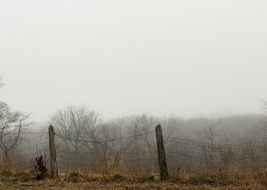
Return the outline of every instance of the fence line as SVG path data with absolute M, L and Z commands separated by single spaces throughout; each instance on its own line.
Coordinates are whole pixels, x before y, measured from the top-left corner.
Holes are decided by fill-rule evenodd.
M 89 168 L 93 169 L 94 171 L 101 170 L 105 172 L 110 168 L 115 168 L 121 171 L 129 171 L 130 168 L 137 170 L 145 170 L 147 171 L 152 169 L 155 170 L 157 161 L 156 156 L 156 150 L 155 143 L 150 141 L 154 138 L 149 135 L 156 133 L 153 130 L 148 132 L 140 133 L 112 138 L 105 140 L 90 140 L 79 138 L 72 138 L 58 134 L 55 134 L 57 138 L 65 141 L 66 142 L 70 141 L 70 144 L 77 142 L 81 143 L 80 146 L 84 146 L 78 149 L 79 151 L 64 150 L 58 153 L 58 161 L 59 169 L 65 171 L 78 169 L 81 170 Z M 64 147 L 64 143 L 60 145 Z M 139 142 L 134 142 L 136 140 Z
M 81 139 L 77 138 L 77 139 L 66 137 L 61 136 L 63 135 L 55 135 L 58 137 L 62 139 L 74 141 L 83 142 L 91 143 L 104 144 L 109 142 L 113 142 L 126 139 L 130 138 L 143 136 L 155 133 L 153 132 L 146 132 L 148 133 L 139 134 L 128 136 L 122 137 L 111 139 L 106 140 L 102 141 L 97 141 L 91 140 Z
M 139 133 L 111 138 L 104 140 L 94 140 L 86 139 L 84 135 L 83 138 L 73 138 L 55 133 L 58 169 L 62 171 L 71 171 L 76 170 L 83 171 L 89 168 L 91 172 L 106 172 L 109 170 L 114 170 L 119 172 L 140 171 L 160 173 L 159 168 L 159 159 L 156 136 L 154 131 Z M 199 170 L 210 169 L 212 170 L 236 168 L 242 170 L 250 170 L 263 168 L 267 168 L 267 141 L 252 141 L 240 143 L 230 143 L 214 144 L 188 138 L 182 138 L 164 135 L 163 139 L 165 147 L 166 160 L 169 170 L 173 171 L 180 170 Z M 47 155 L 49 161 L 48 136 L 48 132 L 21 132 L 22 139 L 17 144 L 16 150 L 10 152 L 9 161 L 19 166 L 22 171 L 25 168 L 34 168 L 34 158 L 39 155 Z M 77 149 L 70 149 L 69 145 L 75 146 L 76 141 L 78 144 Z

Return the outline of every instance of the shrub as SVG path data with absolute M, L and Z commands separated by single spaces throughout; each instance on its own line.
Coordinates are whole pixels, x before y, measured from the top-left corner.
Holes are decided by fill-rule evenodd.
M 80 173 L 76 171 L 73 171 L 69 173 L 69 180 L 71 180 L 73 182 L 78 182 L 80 178 Z
M 80 173 L 75 171 L 73 171 L 69 173 L 69 176 L 72 177 L 80 177 Z
M 141 183 L 154 181 L 155 179 L 155 177 L 151 175 L 152 176 L 142 176 L 137 178 L 137 181 Z
M 47 178 L 48 174 L 48 169 L 46 167 L 46 161 L 45 157 L 44 157 L 41 155 L 35 158 L 35 167 L 34 165 L 36 172 L 37 176 L 36 177 L 37 180 L 44 180 L 46 176 Z
M 13 176 L 0 176 L 0 182 L 13 182 L 17 181 L 17 178 Z
M 119 174 L 114 174 L 112 178 L 113 181 L 120 182 L 125 180 L 125 177 L 123 175 Z

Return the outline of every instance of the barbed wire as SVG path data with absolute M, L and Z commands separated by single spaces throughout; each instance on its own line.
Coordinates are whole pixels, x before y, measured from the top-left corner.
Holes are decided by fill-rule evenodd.
M 143 168 L 151 166 L 157 168 L 157 152 L 155 140 L 147 136 L 156 132 L 151 131 L 150 132 L 140 133 L 103 140 L 94 140 L 78 138 L 65 137 L 56 133 L 56 137 L 67 141 L 57 141 L 61 143 L 69 142 L 73 144 L 73 141 L 78 142 L 82 142 L 76 151 L 71 151 L 65 147 L 63 150 L 57 146 L 58 164 L 67 170 L 72 168 L 79 167 L 82 169 L 88 167 L 97 167 L 101 168 L 105 167 L 105 163 L 109 162 L 113 164 L 115 163 L 118 155 L 118 159 L 121 165 L 121 168 L 126 170 L 132 167 L 137 166 Z M 225 164 L 234 165 L 237 167 L 251 167 L 251 168 L 265 164 L 267 165 L 267 143 L 265 146 L 265 141 L 250 141 L 238 143 L 213 144 L 193 139 L 168 136 L 163 136 L 164 138 L 167 160 L 172 168 L 181 167 L 187 168 L 208 167 L 209 164 L 214 165 L 221 166 Z M 33 168 L 33 165 L 27 166 L 32 163 L 34 164 L 34 158 L 40 154 L 49 154 L 48 149 L 48 141 L 43 139 L 43 144 L 40 144 L 41 139 L 48 132 L 23 132 L 22 135 L 29 135 L 29 137 L 26 136 L 24 140 L 20 141 L 17 145 L 18 149 L 11 154 L 10 161 L 22 167 L 20 168 Z M 100 146 L 94 146 L 84 143 L 90 143 L 104 145 L 98 152 L 96 148 L 100 148 Z M 122 141 L 129 138 L 131 140 Z M 112 142 L 117 142 L 120 141 L 120 144 Z M 39 137 L 40 141 L 36 141 Z M 143 138 L 136 138 L 138 137 L 145 137 Z
M 213 143 L 215 144 L 211 145 L 212 144 L 204 141 L 201 141 L 193 139 L 185 138 L 176 137 L 168 136 L 163 136 L 163 137 L 168 140 L 164 140 L 167 142 L 180 142 L 182 144 L 188 144 L 190 143 L 195 145 L 206 146 L 214 146 L 225 147 L 246 146 L 254 146 L 263 145 L 265 142 L 267 147 L 267 140 L 256 140 L 243 142 L 237 143 Z
M 115 138 L 101 141 L 91 140 L 82 139 L 76 138 L 77 139 L 73 138 L 65 137 L 61 135 L 55 135 L 58 137 L 62 139 L 74 141 L 83 142 L 89 143 L 104 144 L 109 142 L 113 142 L 125 139 L 136 137 L 145 136 L 151 134 L 155 133 L 154 132 L 153 130 L 153 132 L 149 132 L 145 133 L 132 135 L 123 137 Z

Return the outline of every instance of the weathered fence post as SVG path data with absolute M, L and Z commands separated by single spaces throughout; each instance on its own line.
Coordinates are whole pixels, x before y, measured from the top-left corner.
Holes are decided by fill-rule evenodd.
M 160 172 L 160 178 L 161 180 L 165 180 L 169 178 L 169 175 L 167 167 L 166 157 L 164 145 L 162 130 L 161 125 L 157 125 L 155 129 L 157 145 L 158 155 L 159 166 Z
M 56 154 L 55 137 L 55 133 L 54 129 L 52 125 L 50 125 L 49 128 L 49 142 L 50 158 L 50 172 L 51 178 L 55 178 L 58 177 L 57 161 Z

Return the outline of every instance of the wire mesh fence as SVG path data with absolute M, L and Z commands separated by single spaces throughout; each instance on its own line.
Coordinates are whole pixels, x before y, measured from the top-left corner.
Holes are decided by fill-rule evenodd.
M 166 143 L 167 147 L 167 155 L 169 168 L 176 170 L 200 170 L 198 169 L 207 170 L 227 170 L 232 169 L 241 170 L 247 170 L 264 169 L 266 166 L 266 162 L 267 154 L 266 150 L 267 145 L 266 142 L 258 141 L 254 141 L 242 143 L 230 144 L 216 144 L 208 143 L 186 139 L 170 137 L 164 137 L 169 140 Z
M 57 149 L 60 153 L 58 153 L 58 166 L 59 170 L 64 171 L 70 171 L 77 170 L 82 172 L 89 171 L 96 173 L 108 173 L 112 172 L 123 173 L 148 173 L 156 171 L 157 169 L 156 165 L 157 161 L 154 132 L 148 132 L 146 133 L 138 134 L 115 138 L 103 140 L 104 141 L 95 141 L 83 139 L 76 139 L 57 136 L 59 141 L 61 141 L 61 146 L 58 146 Z M 78 148 L 72 151 L 63 146 L 71 142 L 72 143 L 79 143 Z
M 157 145 L 154 130 L 149 132 L 139 133 L 100 140 L 94 140 L 83 138 L 73 138 L 56 134 L 57 165 L 59 172 L 67 173 L 72 171 L 87 172 L 98 174 L 108 173 L 135 174 L 144 174 L 159 173 L 159 165 L 158 160 Z M 243 143 L 229 144 L 214 144 L 188 139 L 166 136 L 164 136 L 167 162 L 168 168 L 170 172 L 189 171 L 224 170 L 253 170 L 266 168 L 267 160 L 267 141 L 252 141 Z M 37 133 L 21 133 L 21 137 L 15 149 L 9 152 L 7 157 L 3 154 L 1 158 L 3 164 L 5 161 L 7 165 L 20 171 L 29 171 L 34 170 L 35 158 L 40 155 L 44 156 L 47 165 L 49 165 L 49 140 L 47 131 Z

